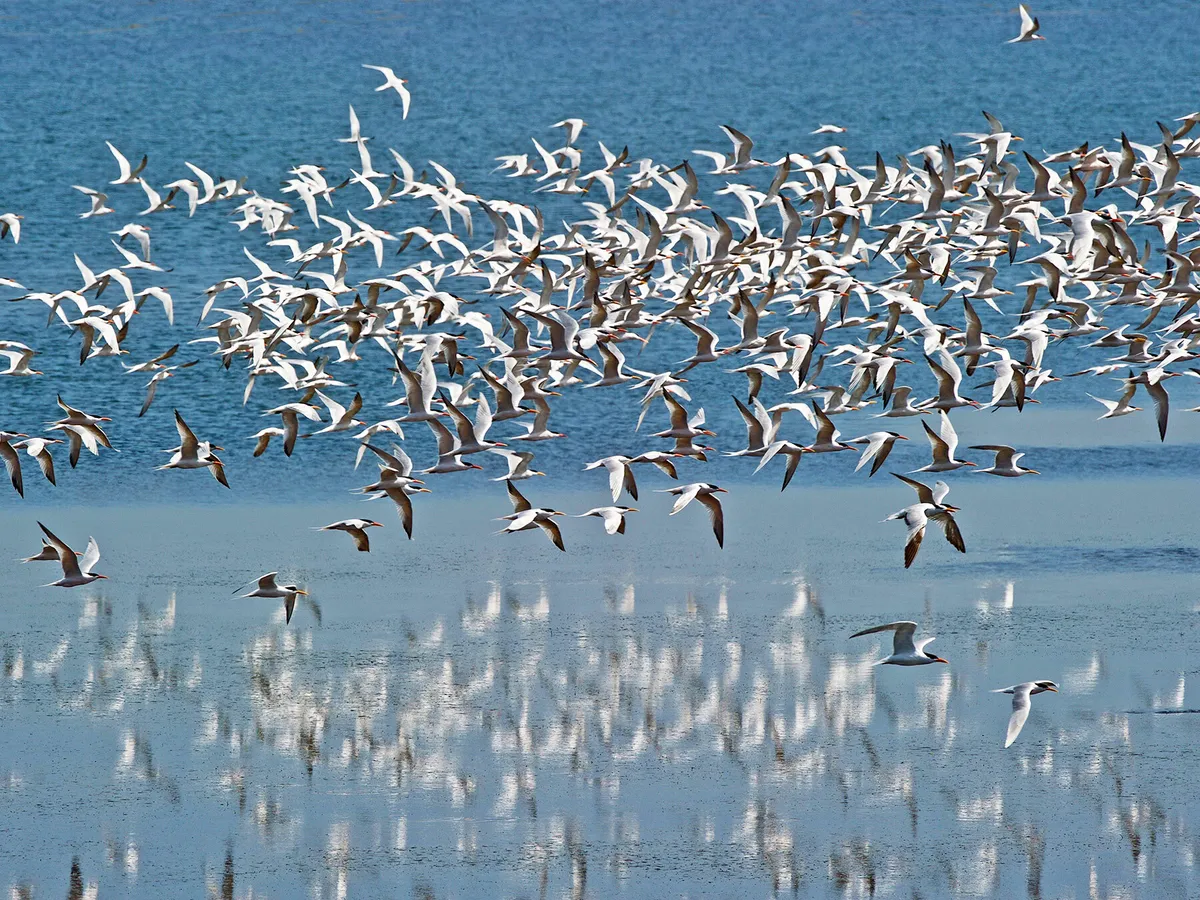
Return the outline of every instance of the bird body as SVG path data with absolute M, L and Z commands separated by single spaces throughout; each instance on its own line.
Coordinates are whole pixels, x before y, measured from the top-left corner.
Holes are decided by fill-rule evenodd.
M 948 663 L 948 659 L 926 652 L 924 648 L 933 641 L 933 636 L 914 641 L 914 634 L 918 624 L 910 621 L 901 621 L 868 628 L 852 634 L 851 638 L 890 631 L 893 633 L 893 652 L 875 664 L 880 665 L 916 666 L 937 663 Z

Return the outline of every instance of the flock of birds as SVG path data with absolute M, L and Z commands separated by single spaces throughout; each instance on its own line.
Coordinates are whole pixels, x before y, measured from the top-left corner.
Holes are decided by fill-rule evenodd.
M 569 391 L 638 391 L 640 414 L 623 453 L 602 456 L 584 468 L 607 472 L 611 501 L 577 513 L 620 535 L 639 495 L 634 470 L 648 464 L 675 481 L 682 461 L 707 465 L 714 435 L 688 391 L 688 372 L 737 383 L 732 400 L 746 425 L 746 445 L 725 455 L 759 460 L 757 472 L 781 456 L 786 490 L 805 456 L 860 450 L 854 470 L 881 471 L 902 433 L 887 429 L 843 439 L 833 417 L 877 403 L 889 425 L 920 418 L 931 461 L 912 473 L 891 473 L 916 492 L 916 501 L 887 517 L 905 524 L 904 567 L 913 565 L 930 522 L 962 554 L 967 551 L 944 480 L 931 485 L 908 476 L 973 470 L 1007 479 L 1038 474 L 1012 445 L 975 445 L 993 464 L 961 459 L 952 415 L 967 410 L 1023 409 L 1060 378 L 1050 367 L 1055 347 L 1068 343 L 1101 350 L 1105 358 L 1071 377 L 1117 376 L 1118 398 L 1096 397 L 1108 419 L 1132 414 L 1139 387 L 1155 405 L 1159 437 L 1167 437 L 1170 378 L 1199 375 L 1200 304 L 1200 187 L 1181 178 L 1181 161 L 1200 156 L 1199 111 L 1160 126 L 1161 142 L 1079 146 L 1041 156 L 1014 151 L 1021 138 L 987 112 L 984 132 L 964 134 L 969 153 L 944 140 L 860 169 L 836 146 L 760 160 L 749 135 L 725 125 L 729 151 L 696 150 L 713 165 L 706 174 L 688 160 L 669 165 L 599 145 L 600 162 L 585 162 L 583 119 L 558 121 L 561 146 L 499 157 L 499 170 L 565 202 L 577 197 L 587 214 L 556 230 L 537 206 L 473 193 L 449 169 L 432 160 L 423 172 L 392 148 L 384 165 L 351 106 L 348 137 L 359 162 L 340 178 L 317 163 L 295 165 L 274 197 L 186 162 L 188 174 L 158 187 L 149 181 L 146 155 L 135 164 L 109 142 L 118 169 L 109 187 L 146 196 L 137 220 L 113 232 L 114 264 L 95 270 L 75 255 L 81 283 L 34 291 L 4 277 L 16 303 L 43 305 L 59 340 L 80 339 L 80 365 L 126 355 L 125 339 L 149 300 L 175 325 L 175 301 L 168 287 L 139 283 L 166 270 L 152 260 L 151 228 L 140 219 L 224 206 L 240 232 L 261 234 L 266 247 L 244 250 L 247 267 L 208 286 L 197 317 L 207 333 L 188 344 L 211 349 L 217 365 L 245 371 L 244 406 L 268 385 L 293 394 L 288 403 L 267 403 L 262 414 L 278 421 L 253 435 L 255 458 L 279 448 L 289 458 L 303 439 L 352 434 L 355 468 L 371 453 L 379 472 L 360 493 L 391 500 L 411 540 L 415 498 L 439 477 L 482 469 L 481 454 L 500 457 L 512 506 L 500 534 L 540 530 L 563 551 L 562 511 L 533 504 L 516 484 L 539 476 L 532 447 L 567 436 L 553 429 L 554 399 Z M 67 444 L 70 464 L 114 448 L 105 430 L 111 421 L 57 397 L 62 414 L 42 435 L 0 431 L 0 452 L 15 490 L 23 495 L 22 455 L 29 455 L 55 484 L 54 445 Z M 26 561 L 57 561 L 63 573 L 56 586 L 77 587 L 102 579 L 96 541 L 81 555 L 43 525 L 43 547 Z M 228 489 L 223 447 L 196 434 L 176 409 L 179 442 L 160 469 L 204 469 Z M 360 390 L 347 400 L 350 367 L 386 364 L 401 395 L 367 419 Z M 668 488 L 675 516 L 696 501 L 708 512 L 718 546 L 724 543 L 723 487 L 699 480 Z M 176 362 L 178 343 L 125 371 L 149 378 L 139 417 L 148 415 L 169 379 L 200 361 Z M 679 337 L 696 343 L 689 357 L 653 368 L 634 366 L 625 347 L 644 351 Z M 9 377 L 37 377 L 37 347 L 0 339 Z M 424 425 L 437 443 L 436 462 L 418 470 L 403 446 L 405 430 Z M 894 623 L 896 664 L 943 662 L 912 642 L 912 623 Z M 284 599 L 288 622 L 301 589 L 268 573 L 247 596 Z M 375 519 L 347 518 L 321 528 L 345 533 L 366 553 Z M 1056 689 L 1050 681 L 1015 685 L 1012 739 L 1027 714 L 1030 694 Z M 409 110 L 407 81 L 385 66 L 365 66 L 385 77 L 377 88 Z M 928 370 L 937 391 L 925 398 L 899 379 L 904 363 Z M 115 214 L 107 192 L 76 185 L 91 203 L 81 219 Z M 390 230 L 379 220 L 415 208 L 423 223 Z M 1041 39 L 1037 20 L 1022 6 L 1020 43 Z M 22 216 L 0 214 L 3 237 L 20 242 Z M 663 411 L 670 426 L 641 438 L 643 419 Z M 1136 311 L 1141 323 L 1105 323 L 1109 311 Z M 784 401 L 767 405 L 767 386 L 790 385 Z M 384 264 L 392 249 L 409 260 L 398 268 Z M 495 426 L 511 422 L 524 429 L 496 436 Z M 790 429 L 796 418 L 813 431 L 807 438 Z M 985 373 L 989 380 L 970 389 L 964 379 Z M 823 124 L 814 134 L 840 134 L 843 127 Z M 372 260 L 377 273 L 351 275 Z M 701 179 L 721 183 L 708 195 Z

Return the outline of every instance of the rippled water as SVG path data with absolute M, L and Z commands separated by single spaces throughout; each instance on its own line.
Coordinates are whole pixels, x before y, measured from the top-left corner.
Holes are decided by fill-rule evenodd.
M 2 490 L 0 634 L 0 886 L 64 895 L 73 856 L 102 897 L 530 897 L 923 896 L 1163 897 L 1196 895 L 1197 807 L 1193 785 L 1196 530 L 1197 387 L 1179 378 L 1169 444 L 1160 446 L 1147 415 L 1098 424 L 1083 384 L 1049 385 L 1043 409 L 955 415 L 963 443 L 1013 440 L 1045 475 L 999 485 L 967 475 L 953 481 L 969 552 L 964 558 L 931 536 L 914 571 L 900 570 L 900 526 L 878 521 L 911 498 L 901 485 L 852 486 L 843 460 L 809 459 L 786 495 L 745 460 L 724 461 L 728 544 L 717 554 L 701 510 L 670 518 L 654 472 L 624 539 L 601 539 L 596 521 L 568 522 L 564 555 L 537 534 L 496 538 L 490 518 L 509 511 L 503 492 L 481 479 L 441 479 L 417 507 L 416 541 L 403 542 L 386 507 L 353 505 L 346 441 L 310 441 L 293 460 L 248 458 L 260 398 L 240 409 L 241 376 L 206 363 L 180 374 L 145 421 L 133 422 L 144 384 L 108 359 L 88 363 L 28 305 L 0 304 L 0 337 L 38 345 L 47 377 L 0 384 L 1 428 L 48 420 L 55 390 L 113 417 L 117 453 L 85 460 L 53 489 L 30 478 L 26 503 Z M 725 145 L 717 126 L 729 122 L 755 136 L 765 158 L 829 143 L 807 133 L 821 121 L 843 123 L 848 157 L 863 164 L 978 127 L 980 108 L 998 114 L 1037 153 L 1116 137 L 1157 140 L 1156 122 L 1193 111 L 1181 79 L 1197 68 L 1197 8 L 1184 2 L 1086 3 L 1038 10 L 1047 44 L 1006 48 L 1017 18 L 1008 3 L 629 4 L 299 3 L 249 10 L 236 3 L 61 4 L 4 8 L 2 206 L 26 215 L 22 244 L 0 243 L 0 274 L 51 291 L 77 282 L 72 253 L 95 259 L 143 197 L 113 189 L 122 214 L 81 223 L 76 183 L 98 186 L 114 175 L 104 139 L 150 159 L 153 180 L 178 178 L 184 159 L 267 190 L 296 162 L 354 163 L 340 137 L 350 101 L 379 145 L 447 164 L 474 188 L 526 200 L 525 187 L 488 174 L 494 155 L 520 151 L 564 115 L 583 115 L 592 138 L 667 160 Z M 174 331 L 149 307 L 128 341 L 135 360 L 192 337 L 205 286 L 244 267 L 243 239 L 221 210 L 152 218 L 154 249 L 180 310 Z M 556 402 L 571 439 L 549 445 L 537 500 L 580 512 L 603 496 L 603 477 L 574 478 L 581 460 L 620 450 L 612 433 L 637 415 L 604 391 Z M 97 535 L 109 583 L 69 592 L 41 587 L 50 570 L 12 561 L 35 550 L 38 517 L 73 543 Z M 231 495 L 202 473 L 150 472 L 157 450 L 174 443 L 170 406 L 229 448 Z M 847 636 L 863 626 L 915 617 L 952 665 L 910 670 L 873 668 L 883 646 Z M 289 627 L 270 602 L 231 599 L 234 586 L 273 567 L 313 589 Z M 1030 678 L 1053 678 L 1063 693 L 1039 696 L 1018 744 L 1000 749 L 1010 700 L 987 691 Z M 366 509 L 387 523 L 368 556 L 310 528 Z M 741 427 L 717 378 L 699 371 L 693 389 L 729 449 Z M 414 111 L 405 123 L 359 62 L 392 64 L 413 83 Z M 393 396 L 385 375 L 358 371 L 370 408 Z M 655 337 L 663 359 L 683 358 L 686 341 Z M 924 446 L 897 446 L 896 468 L 915 466 Z M 861 414 L 838 421 L 845 434 L 870 430 Z M 574 205 L 546 198 L 548 216 L 574 216 Z M 1053 347 L 1065 369 L 1081 357 Z
M 899 571 L 900 532 L 876 520 L 902 499 L 866 489 L 814 489 L 792 496 L 749 486 L 730 498 L 727 550 L 710 554 L 702 516 L 662 520 L 666 502 L 653 498 L 622 540 L 602 539 L 590 522 L 568 530 L 565 556 L 537 534 L 490 540 L 475 501 L 432 500 L 411 546 L 381 531 L 369 556 L 302 527 L 342 515 L 340 507 L 251 508 L 234 517 L 212 507 L 57 511 L 58 528 L 71 537 L 104 531 L 109 585 L 70 593 L 40 588 L 46 568 L 15 567 L 1 615 L 3 878 L 58 890 L 73 854 L 104 896 L 193 897 L 221 881 L 228 847 L 240 896 L 769 896 L 911 896 L 1186 896 L 1196 891 L 1197 803 L 1192 789 L 1196 583 L 1192 521 L 1163 526 L 1153 508 L 1172 501 L 1195 508 L 1195 481 L 1161 479 L 1124 518 L 1128 536 L 1114 542 L 1109 522 L 1067 515 L 1107 485 L 1093 480 L 1020 492 L 962 485 L 968 557 L 930 540 L 915 571 Z M 874 667 L 883 645 L 847 636 L 868 623 L 916 617 L 952 665 L 903 670 Z M 311 587 L 314 605 L 300 605 L 289 628 L 271 601 L 231 599 L 229 590 L 269 565 Z M 1001 750 L 1010 700 L 987 691 L 1029 678 L 1053 678 L 1063 692 L 1039 697 L 1018 743 Z M 0 539 L 0 558 L 28 552 L 34 512 L 20 512 Z M 572 512 L 591 502 L 591 495 L 550 494 L 548 500 Z

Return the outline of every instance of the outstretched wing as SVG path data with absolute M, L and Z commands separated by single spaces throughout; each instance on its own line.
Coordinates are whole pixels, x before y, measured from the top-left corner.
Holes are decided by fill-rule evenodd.
M 1028 717 L 1031 706 L 1030 696 L 1031 684 L 1020 684 L 1013 689 L 1013 710 L 1008 725 L 1005 744 L 1006 749 L 1013 743 L 1021 731 Z
M 509 497 L 513 504 L 514 509 L 514 513 L 521 513 L 533 509 L 530 503 L 524 496 L 513 484 L 511 481 L 506 482 Z
M 897 478 L 911 487 L 916 491 L 919 502 L 926 503 L 938 504 L 939 502 L 933 489 L 922 483 L 898 473 L 891 473 Z
M 181 454 L 185 457 L 196 456 L 199 442 L 195 435 L 184 421 L 176 409 L 174 413 L 177 431 L 181 442 Z
M 82 558 L 79 562 L 81 571 L 85 574 L 92 574 L 92 571 L 100 558 L 100 552 L 97 543 L 93 537 L 89 537 L 89 541 Z
M 550 519 L 546 518 L 539 518 L 535 520 L 537 525 L 544 531 L 558 549 L 565 552 L 565 548 L 560 529 L 557 523 Z
M 853 634 L 851 638 L 889 631 L 893 631 L 893 649 L 895 653 L 915 653 L 915 647 L 913 636 L 918 623 L 909 621 L 900 621 L 865 629 Z
M 698 496 L 698 500 L 708 509 L 712 523 L 713 530 L 719 546 L 723 549 L 723 512 L 721 504 L 718 498 L 712 494 L 703 494 Z
M 78 559 L 72 549 L 42 524 L 38 522 L 39 526 L 57 553 L 60 565 L 62 566 L 65 578 L 77 577 L 81 574 Z

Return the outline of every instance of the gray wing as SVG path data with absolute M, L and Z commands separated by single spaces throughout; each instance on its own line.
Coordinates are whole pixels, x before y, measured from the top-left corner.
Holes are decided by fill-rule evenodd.
M 1024 683 L 1013 687 L 1013 710 L 1008 725 L 1005 744 L 1006 749 L 1014 742 L 1020 733 L 1028 717 L 1031 706 L 1030 693 L 1033 683 Z

